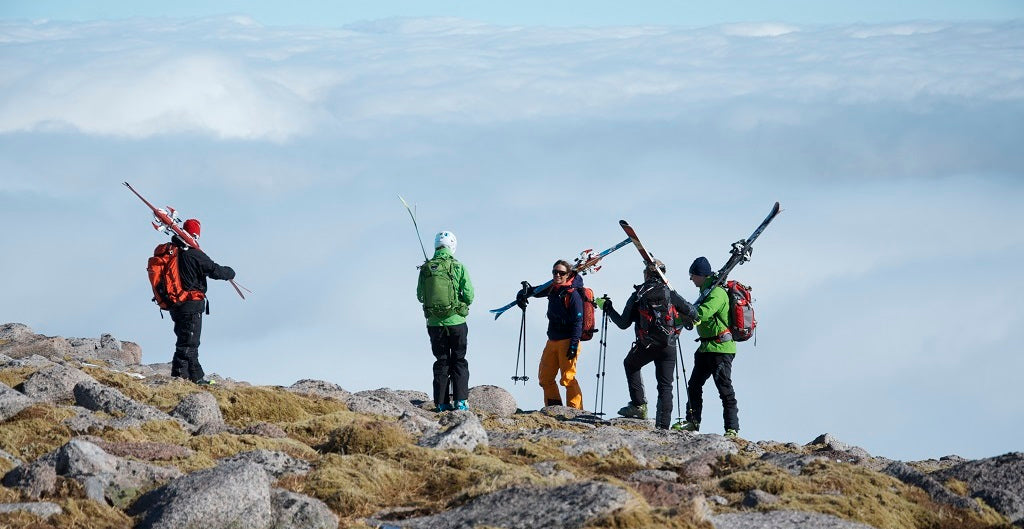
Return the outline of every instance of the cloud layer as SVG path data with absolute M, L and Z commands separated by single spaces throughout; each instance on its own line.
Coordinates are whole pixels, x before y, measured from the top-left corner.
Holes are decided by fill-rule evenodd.
M 1011 265 L 1024 257 L 1020 204 L 1024 197 L 1024 69 L 1024 24 L 913 23 L 894 25 L 806 26 L 773 23 L 687 28 L 650 26 L 563 28 L 493 26 L 459 19 L 391 19 L 342 27 L 264 27 L 245 17 L 203 19 L 137 19 L 109 23 L 0 23 L 0 225 L 6 226 L 0 277 L 11 278 L 0 301 L 0 321 L 24 321 L 41 333 L 84 336 L 107 332 L 142 343 L 147 363 L 169 359 L 171 330 L 149 305 L 141 262 L 158 241 L 142 205 L 118 185 L 126 179 L 152 200 L 204 220 L 204 245 L 218 262 L 233 266 L 254 295 L 242 303 L 226 285 L 212 284 L 213 313 L 204 331 L 203 360 L 209 371 L 262 383 L 289 384 L 299 377 L 321 376 L 355 390 L 370 384 L 427 389 L 430 361 L 414 290 L 419 248 L 397 193 L 417 203 L 425 238 L 440 229 L 454 230 L 480 296 L 469 319 L 472 383 L 507 385 L 513 361 L 517 314 L 493 322 L 485 310 L 508 302 L 520 280 L 543 281 L 550 262 L 589 247 L 601 250 L 624 238 L 615 221 L 627 217 L 670 270 L 669 277 L 688 299 L 695 296 L 682 271 L 697 254 L 720 266 L 730 243 L 749 233 L 776 199 L 786 209 L 736 276 L 755 287 L 761 324 L 758 347 L 742 346 L 736 373 L 744 431 L 752 437 L 807 441 L 827 430 L 887 457 L 993 456 L 1024 434 L 1024 396 L 1011 377 L 1023 367 L 1009 330 L 1024 326 L 1024 314 L 1007 295 L 1024 287 Z M 629 246 L 612 255 L 588 284 L 620 301 L 639 277 L 639 258 Z M 632 337 L 616 331 L 609 339 L 606 409 L 617 409 L 627 392 L 617 366 Z M 530 379 L 544 333 L 543 311 L 533 306 L 529 315 Z M 587 406 L 591 407 L 597 344 L 586 345 L 581 369 Z M 539 388 L 512 388 L 522 407 L 540 406 Z M 714 389 L 708 386 L 706 421 L 716 423 Z M 84 284 L 102 285 L 86 295 L 69 295 Z

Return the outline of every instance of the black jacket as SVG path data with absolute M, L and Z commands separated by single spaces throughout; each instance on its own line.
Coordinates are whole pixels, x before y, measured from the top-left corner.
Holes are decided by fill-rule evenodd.
M 569 339 L 571 344 L 578 344 L 582 335 L 583 323 L 583 299 L 578 289 L 584 286 L 582 277 L 574 274 L 571 284 L 556 287 L 552 285 L 534 293 L 532 297 L 548 297 L 548 303 L 547 316 L 549 321 L 547 335 L 550 340 L 560 340 Z
M 179 272 L 183 289 L 191 291 L 207 292 L 207 277 L 218 280 L 232 280 L 236 275 L 232 268 L 219 265 L 201 250 L 190 247 L 174 235 L 172 242 L 181 249 L 178 259 Z M 180 312 L 202 312 L 206 305 L 206 300 L 193 300 L 177 304 L 173 309 Z

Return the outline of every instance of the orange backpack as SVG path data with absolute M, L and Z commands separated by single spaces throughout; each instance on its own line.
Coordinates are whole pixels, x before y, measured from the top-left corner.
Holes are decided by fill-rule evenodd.
M 154 255 L 148 259 L 147 270 L 154 295 L 152 300 L 163 310 L 170 310 L 171 307 L 184 301 L 205 299 L 204 293 L 197 291 L 186 291 L 182 286 L 178 264 L 179 248 L 172 243 L 166 243 L 157 246 L 154 251 Z
M 583 325 L 582 334 L 580 338 L 581 341 L 587 341 L 591 340 L 597 331 L 595 323 L 594 308 L 596 306 L 592 289 L 584 287 L 570 288 L 566 289 L 565 302 L 567 309 L 570 305 L 569 298 L 573 290 L 578 290 L 583 302 Z

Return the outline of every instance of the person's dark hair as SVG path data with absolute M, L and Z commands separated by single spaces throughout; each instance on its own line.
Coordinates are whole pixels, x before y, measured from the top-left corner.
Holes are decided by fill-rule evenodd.
M 561 265 L 565 267 L 568 272 L 565 277 L 567 278 L 571 278 L 576 275 L 571 265 L 565 260 L 559 259 L 552 266 L 553 268 Z

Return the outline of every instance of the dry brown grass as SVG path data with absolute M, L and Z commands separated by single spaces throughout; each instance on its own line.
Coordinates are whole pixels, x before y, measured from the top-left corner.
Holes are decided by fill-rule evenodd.
M 10 387 L 13 388 L 21 384 L 31 375 L 40 369 L 36 367 L 24 367 L 20 368 L 7 368 L 0 370 L 0 381 Z
M 37 404 L 28 407 L 3 423 L 0 429 L 0 448 L 23 460 L 32 461 L 66 443 L 71 439 L 71 432 L 61 421 L 76 415 L 67 409 L 45 404 Z
M 984 509 L 979 513 L 971 511 L 959 511 L 933 502 L 928 495 L 918 488 L 909 486 L 889 476 L 861 467 L 844 463 L 816 462 L 807 465 L 799 476 L 793 476 L 764 462 L 756 461 L 742 466 L 743 456 L 721 459 L 725 474 L 718 483 L 718 492 L 738 503 L 742 493 L 755 488 L 778 495 L 781 501 L 770 508 L 824 513 L 873 526 L 930 529 L 967 529 L 1002 526 L 1006 520 L 990 509 Z
M 368 528 L 357 519 L 390 508 L 423 515 L 455 507 L 483 494 L 518 485 L 552 485 L 564 478 L 543 478 L 529 465 L 550 460 L 580 479 L 599 479 L 630 489 L 630 483 L 619 481 L 642 467 L 628 450 L 621 449 L 604 456 L 589 454 L 571 458 L 563 452 L 564 441 L 523 439 L 510 448 L 479 447 L 473 453 L 419 448 L 396 420 L 353 413 L 340 402 L 269 387 L 213 387 L 207 390 L 214 395 L 227 423 L 238 428 L 264 421 L 281 427 L 289 437 L 284 439 L 226 433 L 193 436 L 174 421 L 151 421 L 126 430 L 103 429 L 94 434 L 109 441 L 173 443 L 191 448 L 195 454 L 172 463 L 184 473 L 216 465 L 216 459 L 255 449 L 278 450 L 313 463 L 315 469 L 306 476 L 287 476 L 277 485 L 322 499 L 342 518 L 339 527 Z M 714 466 L 714 477 L 695 481 L 707 493 L 725 496 L 731 504 L 716 511 L 736 510 L 745 492 L 756 488 L 778 495 L 781 501 L 770 508 L 821 512 L 879 527 L 934 529 L 972 529 L 1006 527 L 1005 519 L 986 506 L 979 512 L 960 512 L 934 503 L 923 491 L 866 468 L 835 462 L 811 463 L 796 477 L 777 467 L 739 453 L 721 457 Z M 35 405 L 8 420 L 0 428 L 0 448 L 28 462 L 70 440 L 71 433 L 61 422 L 74 414 L 57 406 Z M 0 527 L 105 529 L 131 526 L 132 521 L 118 510 L 85 500 L 75 486 L 63 482 L 55 500 L 65 508 L 65 514 L 44 521 L 27 514 L 0 515 Z M 704 505 L 690 504 L 667 508 L 651 508 L 637 493 L 627 507 L 591 522 L 587 528 L 625 529 L 629 528 L 710 529 L 710 524 L 699 519 Z M 97 368 L 85 368 L 94 378 L 141 402 L 169 411 L 185 396 L 198 390 L 193 384 L 175 378 L 148 385 L 126 375 Z M 532 412 L 507 419 L 486 416 L 481 420 L 489 431 L 517 431 L 535 429 L 586 432 L 589 428 Z M 14 387 L 37 369 L 0 370 L 0 380 Z M 787 444 L 766 447 L 775 452 L 810 453 L 808 448 Z M 0 488 L 0 502 L 20 500 L 19 492 Z M 961 495 L 967 492 L 967 484 L 952 480 L 946 485 Z
M 308 446 L 289 438 L 277 439 L 251 435 L 236 435 L 228 433 L 220 433 L 215 435 L 204 435 L 191 438 L 186 445 L 200 454 L 205 454 L 214 459 L 232 456 L 241 452 L 263 449 L 283 452 L 293 457 L 310 461 L 319 460 L 320 454 Z
M 331 432 L 327 441 L 321 448 L 326 451 L 344 455 L 356 454 L 375 455 L 383 453 L 400 446 L 410 444 L 412 439 L 403 429 L 393 422 L 376 420 L 359 420 L 340 427 Z
M 362 415 L 346 411 L 340 411 L 321 415 L 315 415 L 299 421 L 279 424 L 290 437 L 312 447 L 324 445 L 328 440 L 332 432 L 344 426 L 363 419 Z
M 231 390 L 218 388 L 211 391 L 217 399 L 225 420 L 230 425 L 243 427 L 256 422 L 265 422 L 278 424 L 303 422 L 319 416 L 348 410 L 342 402 L 292 393 L 282 388 L 258 387 L 244 387 Z
M 46 519 L 25 513 L 0 514 L 0 529 L 126 529 L 133 526 L 132 519 L 119 510 L 87 499 L 49 499 L 61 506 L 64 512 Z

